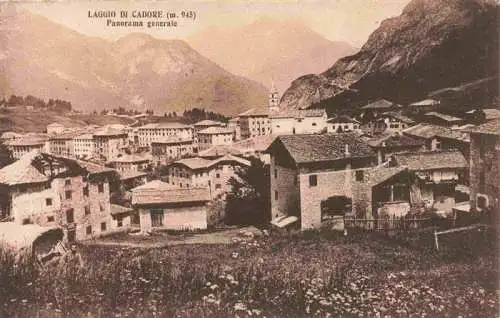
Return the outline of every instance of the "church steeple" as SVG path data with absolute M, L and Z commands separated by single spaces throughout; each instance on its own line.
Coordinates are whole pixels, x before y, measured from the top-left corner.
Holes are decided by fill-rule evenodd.
M 280 98 L 277 89 L 276 89 L 274 81 L 272 81 L 272 83 L 269 98 L 269 110 L 272 112 L 276 112 L 279 110 L 279 106 Z

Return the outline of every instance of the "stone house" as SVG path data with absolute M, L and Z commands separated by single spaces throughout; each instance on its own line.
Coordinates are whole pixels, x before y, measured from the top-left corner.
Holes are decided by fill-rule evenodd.
M 71 157 L 75 156 L 74 148 L 75 150 L 74 143 L 74 139 L 78 133 L 68 132 L 63 132 L 50 136 L 48 141 L 49 147 L 49 153 L 58 156 Z
M 188 230 L 207 229 L 211 222 L 208 204 L 211 199 L 208 188 L 178 188 L 157 180 L 155 180 L 136 188 L 132 189 L 132 205 L 139 212 L 141 232 L 149 232 L 154 229 L 183 230 Z
M 428 112 L 424 114 L 425 121 L 428 123 L 448 127 L 457 127 L 466 123 L 465 119 L 450 115 L 441 113 L 439 112 L 431 111 L 433 112 Z
M 464 129 L 452 129 L 450 128 L 440 132 L 436 136 L 437 145 L 438 144 L 442 150 L 459 150 L 463 154 L 467 161 L 469 161 L 470 155 L 470 136 L 469 132 Z
M 279 136 L 267 150 L 271 155 L 271 218 L 273 224 L 287 223 L 285 219 L 299 220 L 301 230 L 326 226 L 336 216 L 350 216 L 369 219 L 377 218 L 382 213 L 395 215 L 407 213 L 410 207 L 410 176 L 405 168 L 399 167 L 392 168 L 374 167 L 375 155 L 369 146 L 357 135 L 350 133 L 343 134 L 303 135 Z
M 239 120 L 239 124 L 241 132 L 241 139 L 245 139 L 252 138 L 259 136 L 267 135 L 271 134 L 271 125 L 269 117 L 269 109 L 258 109 L 254 108 L 246 111 L 238 115 Z
M 195 138 L 196 138 L 198 132 L 206 129 L 212 127 L 226 127 L 226 124 L 221 122 L 210 120 L 202 120 L 193 124 L 193 130 Z
M 0 170 L 0 207 L 2 219 L 10 219 L 18 223 L 34 223 L 43 226 L 57 226 L 63 228 L 65 240 L 70 241 L 88 239 L 115 231 L 110 210 L 109 180 L 113 177 L 113 170 L 90 163 L 44 153 L 32 152 L 10 165 Z
M 228 123 L 228 128 L 232 130 L 233 130 L 234 138 L 235 141 L 237 141 L 241 139 L 241 129 L 239 123 L 239 117 L 235 117 L 235 118 L 230 119 Z
M 193 139 L 180 139 L 173 137 L 167 137 L 165 138 L 151 142 L 151 149 L 153 164 L 157 166 L 169 164 L 171 161 L 186 157 L 193 156 L 197 152 L 197 148 L 195 143 Z
M 409 104 L 406 109 L 407 110 L 409 114 L 416 116 L 422 115 L 431 111 L 433 111 L 437 109 L 440 104 L 440 101 L 432 99 L 426 99 L 420 101 Z
M 327 120 L 327 133 L 354 132 L 361 132 L 360 127 L 361 123 L 355 119 L 349 116 L 345 115 L 341 115 Z
M 500 120 L 496 119 L 481 125 L 470 130 L 470 136 L 471 140 L 470 147 L 470 211 L 475 212 L 488 210 L 492 212 L 497 228 L 499 223 L 500 203 L 500 191 L 499 187 L 500 183 Z
M 387 133 L 383 133 L 375 137 L 365 138 L 367 143 L 373 150 L 377 156 L 377 164 L 380 165 L 386 162 L 390 159 L 392 155 L 399 153 L 410 152 L 414 152 L 419 151 L 423 149 L 423 141 L 416 139 L 403 135 Z
M 459 185 L 466 185 L 468 181 L 468 163 L 464 156 L 461 152 L 454 150 L 449 151 L 427 152 L 402 153 L 394 154 L 391 160 L 391 165 L 405 167 L 416 176 L 413 186 L 414 193 L 425 206 L 434 208 L 439 212 L 446 214 L 451 212 L 456 200 L 457 193 L 456 188 Z
M 233 139 L 234 135 L 233 130 L 225 127 L 210 127 L 205 129 L 198 132 L 197 135 L 198 151 L 202 151 L 211 147 L 221 145 L 229 145 L 233 143 Z
M 270 112 L 270 116 L 271 134 L 276 135 L 301 134 L 325 133 L 327 129 L 327 115 L 324 109 L 303 109 L 294 110 L 288 109 L 286 110 L 279 110 L 274 112 Z
M 437 138 L 437 135 L 447 130 L 448 128 L 440 126 L 428 124 L 418 124 L 409 128 L 408 128 L 403 131 L 403 135 L 410 137 L 414 139 L 422 141 L 424 144 L 424 149 L 430 151 L 434 151 L 442 149 L 440 143 Z
M 209 189 L 212 198 L 220 197 L 231 190 L 231 185 L 227 182 L 233 177 L 237 178 L 236 170 L 250 166 L 250 161 L 231 155 L 227 155 L 222 157 L 212 160 L 197 157 L 182 159 L 174 162 L 168 166 L 168 183 L 172 186 L 183 188 L 196 188 L 205 187 Z
M 366 122 L 362 127 L 363 132 L 370 135 L 376 135 L 382 133 L 396 133 L 400 134 L 405 129 L 415 124 L 414 120 L 398 112 L 392 111 L 388 112 L 384 112 L 371 120 Z
M 147 156 L 143 156 L 136 154 L 125 154 L 112 160 L 111 160 L 106 164 L 118 172 L 135 172 L 142 171 L 146 170 L 149 166 L 151 160 L 146 157 Z
M 62 133 L 65 129 L 65 128 L 62 124 L 56 123 L 52 123 L 46 126 L 46 130 L 47 134 L 58 134 Z
M 378 117 L 381 114 L 388 111 L 397 110 L 401 108 L 401 106 L 390 101 L 384 99 L 380 99 L 366 105 L 360 108 L 362 109 L 363 115 L 362 115 L 364 119 L 369 117 L 374 118 Z

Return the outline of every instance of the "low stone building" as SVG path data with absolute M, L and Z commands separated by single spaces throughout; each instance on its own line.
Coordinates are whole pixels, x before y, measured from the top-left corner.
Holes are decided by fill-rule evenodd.
M 157 180 L 155 180 L 132 190 L 132 205 L 138 211 L 140 219 L 140 227 L 142 232 L 149 232 L 154 229 L 185 230 L 189 230 L 206 229 L 210 224 L 210 220 L 208 204 L 210 200 L 209 188 L 177 188 Z
M 286 110 L 280 110 L 270 113 L 269 117 L 271 126 L 271 134 L 276 135 L 299 134 L 325 133 L 327 129 L 327 115 L 325 109 L 318 109 L 290 110 Z
M 12 155 L 13 158 L 18 159 L 27 154 L 33 151 L 40 153 L 44 151 L 48 151 L 48 140 L 46 137 L 38 136 L 32 136 L 26 135 L 22 137 L 14 139 L 8 142 L 7 141 L 7 146 Z
M 361 132 L 360 126 L 360 122 L 353 118 L 349 116 L 345 115 L 341 115 L 334 118 L 327 119 L 327 132 L 330 133 L 355 132 Z
M 377 137 L 366 138 L 367 143 L 373 150 L 377 155 L 377 163 L 378 165 L 382 164 L 390 159 L 392 155 L 399 153 L 410 152 L 415 152 L 423 149 L 423 141 L 406 136 L 397 134 L 386 133 L 375 136 Z
M 441 133 L 447 130 L 447 128 L 440 126 L 428 124 L 418 124 L 404 130 L 402 134 L 414 139 L 422 141 L 424 144 L 424 149 L 430 151 L 435 151 L 441 149 L 441 145 L 436 137 Z
M 210 120 L 202 120 L 193 124 L 193 132 L 196 139 L 196 137 L 198 132 L 206 129 L 212 127 L 224 127 L 227 125 L 226 124 L 221 122 Z
M 112 160 L 108 161 L 107 165 L 114 169 L 118 172 L 135 172 L 142 171 L 146 170 L 149 166 L 151 161 L 150 159 L 143 155 L 133 154 L 127 155 L 129 154 L 124 154 Z

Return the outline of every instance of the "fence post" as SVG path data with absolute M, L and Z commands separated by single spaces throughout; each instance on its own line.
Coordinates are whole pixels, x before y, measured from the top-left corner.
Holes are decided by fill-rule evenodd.
M 436 250 L 440 251 L 439 250 L 438 235 L 436 230 L 434 230 L 434 234 L 435 246 Z

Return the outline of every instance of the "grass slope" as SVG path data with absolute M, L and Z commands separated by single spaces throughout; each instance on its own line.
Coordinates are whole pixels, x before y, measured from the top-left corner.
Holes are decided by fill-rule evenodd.
M 75 317 L 200 317 L 259 316 L 273 317 L 332 316 L 431 316 L 493 317 L 496 311 L 496 299 L 495 295 L 497 271 L 492 247 L 483 245 L 481 250 L 437 253 L 430 248 L 413 248 L 373 236 L 355 235 L 346 238 L 333 235 L 304 234 L 297 237 L 283 237 L 263 238 L 257 241 L 228 245 L 194 245 L 145 250 L 102 247 L 82 247 L 86 265 L 78 271 L 62 266 L 39 272 L 29 267 L 14 267 L 8 255 L 0 253 L 1 269 L 0 302 L 6 304 L 0 308 L 0 316 Z

